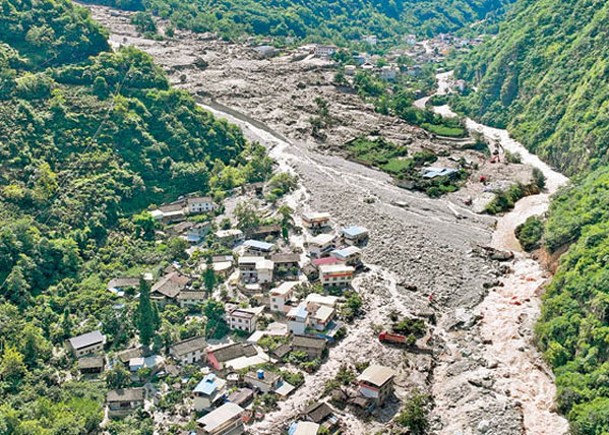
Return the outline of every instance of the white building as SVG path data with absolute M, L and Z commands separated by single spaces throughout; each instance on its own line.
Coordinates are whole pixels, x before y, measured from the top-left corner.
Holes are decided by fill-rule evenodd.
M 270 291 L 270 307 L 271 311 L 279 312 L 285 314 L 287 305 L 286 304 L 293 296 L 295 287 L 300 284 L 298 281 L 289 281 L 283 283 L 278 287 Z
M 383 80 L 392 81 L 396 80 L 397 76 L 399 72 L 399 68 L 391 66 L 383 66 L 380 72 L 380 76 Z
M 260 284 L 265 284 L 273 282 L 274 262 L 267 259 L 260 259 L 256 264 L 257 282 Z
M 306 304 L 307 303 L 303 302 L 296 307 L 295 307 L 290 310 L 287 315 L 288 323 L 288 331 L 296 335 L 303 335 L 307 326 L 309 313 L 308 313 Z
M 261 315 L 264 310 L 263 306 L 259 307 L 242 309 L 240 308 L 233 310 L 228 316 L 228 322 L 231 329 L 235 329 L 250 332 L 256 331 L 257 322 Z
M 309 320 L 309 325 L 313 328 L 319 331 L 323 331 L 327 329 L 330 323 L 333 319 L 335 315 L 335 309 L 324 305 L 313 306 L 309 305 L 307 309 L 310 313 Z
M 331 265 L 321 265 L 319 268 L 319 277 L 321 284 L 325 287 L 337 287 L 342 288 L 350 286 L 355 270 L 352 266 L 348 266 L 343 264 L 333 264 Z
M 240 435 L 245 433 L 242 418 L 245 410 L 241 407 L 233 403 L 228 402 L 198 420 L 197 421 L 198 427 L 197 434 L 204 435 Z
M 362 42 L 363 42 L 372 46 L 377 45 L 378 39 L 376 35 L 366 35 L 362 36 Z
M 195 410 L 199 412 L 211 409 L 216 402 L 220 401 L 226 392 L 226 386 L 227 382 L 225 380 L 218 377 L 214 374 L 210 373 L 197 385 L 193 391 L 194 406 Z
M 217 207 L 213 201 L 211 197 L 192 197 L 187 199 L 187 210 L 189 214 L 207 213 L 214 211 Z
M 337 49 L 336 46 L 321 45 L 317 45 L 315 49 L 315 56 L 320 57 L 330 57 L 335 53 Z
M 311 258 L 319 258 L 327 256 L 331 251 L 335 249 L 336 236 L 332 234 L 320 234 L 309 241 L 308 247 Z
M 311 212 L 309 213 L 303 213 L 302 218 L 303 226 L 308 229 L 320 229 L 325 227 L 329 225 L 331 217 L 330 213 L 323 213 Z
M 349 246 L 349 247 L 337 250 L 332 251 L 331 255 L 346 264 L 350 266 L 356 267 L 361 264 L 362 250 L 355 246 Z
M 179 342 L 171 346 L 169 354 L 175 359 L 184 364 L 192 364 L 205 360 L 207 344 L 205 337 L 195 337 L 190 339 Z
M 106 339 L 106 338 L 101 332 L 96 330 L 82 335 L 71 338 L 66 341 L 66 347 L 74 356 L 78 358 L 85 355 L 98 353 L 102 352 Z

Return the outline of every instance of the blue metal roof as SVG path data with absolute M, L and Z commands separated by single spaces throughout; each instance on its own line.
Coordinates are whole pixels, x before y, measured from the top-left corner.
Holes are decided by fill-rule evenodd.
M 211 395 L 218 389 L 217 378 L 214 373 L 209 374 L 195 387 L 194 392 L 195 392 L 207 395 Z
M 356 226 L 350 226 L 352 227 L 347 227 L 342 230 L 343 234 L 349 237 L 356 237 L 363 234 L 367 233 L 369 231 L 365 228 Z
M 428 167 L 429 168 L 424 168 L 423 173 L 424 171 L 423 177 L 432 179 L 441 176 L 448 176 L 454 174 L 458 172 L 458 170 L 450 168 L 446 168 Z
M 270 251 L 273 247 L 274 245 L 270 243 L 263 242 L 255 240 L 248 240 L 244 242 L 244 246 L 253 248 L 266 251 Z

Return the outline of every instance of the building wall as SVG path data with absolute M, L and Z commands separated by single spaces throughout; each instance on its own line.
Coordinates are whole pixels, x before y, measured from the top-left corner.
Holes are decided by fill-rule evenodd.
M 291 320 L 287 322 L 289 332 L 290 332 L 297 335 L 302 335 L 305 333 L 306 323 L 304 322 L 299 322 Z
M 97 353 L 102 351 L 103 349 L 103 343 L 99 343 L 99 344 L 92 346 L 77 350 L 73 350 L 72 352 L 76 357 L 80 357 L 85 355 Z

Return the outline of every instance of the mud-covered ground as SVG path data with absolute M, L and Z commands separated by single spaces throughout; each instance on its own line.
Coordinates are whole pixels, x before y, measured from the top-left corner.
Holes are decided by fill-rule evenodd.
M 502 279 L 508 284 L 516 279 L 506 268 L 487 258 L 477 247 L 490 245 L 496 222 L 494 218 L 477 214 L 463 204 L 463 198 L 472 197 L 475 203 L 489 199 L 478 179 L 482 174 L 496 181 L 527 181 L 531 170 L 523 165 L 491 165 L 474 153 L 450 150 L 453 156 L 480 162 L 480 168 L 461 191 L 438 200 L 395 187 L 388 175 L 341 158 L 341 147 L 347 139 L 377 131 L 387 138 L 415 150 L 426 148 L 437 150 L 448 146 L 432 140 L 426 132 L 394 118 L 380 115 L 354 95 L 331 85 L 334 71 L 326 62 L 315 59 L 296 60 L 286 56 L 268 60 L 258 60 L 249 48 L 184 32 L 177 32 L 175 38 L 159 41 L 140 38 L 130 24 L 128 14 L 92 6 L 94 17 L 110 29 L 113 45 L 134 45 L 150 54 L 169 72 L 174 83 L 204 98 L 215 112 L 240 126 L 249 138 L 265 144 L 282 166 L 289 166 L 299 175 L 302 187 L 294 199 L 298 212 L 309 210 L 331 212 L 336 226 L 350 224 L 363 225 L 370 229 L 371 237 L 363 259 L 373 270 L 356 281 L 356 288 L 364 297 L 366 314 L 351 326 L 348 337 L 331 350 L 329 360 L 315 376 L 308 376 L 304 386 L 275 412 L 252 428 L 252 433 L 279 433 L 286 423 L 295 418 L 307 402 L 320 397 L 325 382 L 333 377 L 342 363 L 352 364 L 364 360 L 392 366 L 398 370 L 396 400 L 374 420 L 358 420 L 348 413 L 343 414 L 345 432 L 351 434 L 372 433 L 392 427 L 389 422 L 414 386 L 432 394 L 437 406 L 431 413 L 431 433 L 500 434 L 543 433 L 527 431 L 522 398 L 514 398 L 509 386 L 510 361 L 504 359 L 488 326 L 481 322 L 481 309 L 492 309 L 492 303 L 480 305 L 491 292 L 500 294 Z M 434 313 L 438 321 L 429 327 L 433 332 L 432 353 L 418 354 L 381 345 L 374 337 L 379 328 L 388 324 L 388 316 L 394 310 L 406 316 Z M 336 119 L 323 144 L 311 139 L 308 119 L 315 113 L 315 97 L 321 97 L 330 102 L 330 114 Z M 534 315 L 504 320 L 518 332 L 518 350 L 526 361 L 535 361 L 538 356 L 531 343 L 531 327 Z M 230 108 L 211 104 L 212 99 Z

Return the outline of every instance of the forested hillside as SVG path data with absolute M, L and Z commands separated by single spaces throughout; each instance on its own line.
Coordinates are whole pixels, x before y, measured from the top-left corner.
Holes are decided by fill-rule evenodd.
M 269 0 L 265 1 L 249 0 L 196 0 L 192 2 L 177 0 L 95 0 L 91 3 L 103 4 L 131 10 L 147 10 L 158 16 L 169 19 L 178 27 L 200 32 L 213 31 L 228 37 L 233 37 L 245 33 L 267 36 L 290 36 L 343 43 L 354 40 L 371 33 L 383 38 L 397 38 L 411 32 L 426 36 L 442 32 L 453 31 L 487 17 L 491 18 L 503 12 L 503 7 L 513 0 L 407 0 L 403 1 L 389 0 Z
M 107 337 L 110 349 L 127 342 L 135 331 L 133 305 L 116 312 L 112 295 L 106 289 L 107 279 L 120 273 L 156 270 L 184 253 L 182 244 L 154 243 L 150 236 L 155 226 L 149 213 L 134 214 L 152 205 L 191 191 L 205 193 L 213 189 L 215 196 L 234 186 L 235 172 L 240 182 L 262 180 L 271 172 L 265 155 L 247 144 L 238 130 L 197 107 L 190 95 L 170 88 L 164 74 L 147 55 L 131 48 L 114 53 L 107 51 L 106 32 L 92 21 L 87 11 L 66 0 L 0 0 L 0 34 L 0 434 L 67 434 L 92 433 L 102 419 L 103 384 L 68 380 L 75 361 L 56 352 L 66 338 L 99 327 Z M 148 433 L 135 427 L 132 433 Z
M 477 49 L 456 71 L 457 76 L 464 78 L 479 88 L 457 107 L 487 124 L 508 128 L 510 132 L 547 161 L 569 174 L 574 174 L 585 169 L 596 168 L 609 163 L 608 151 L 609 137 L 609 91 L 606 85 L 609 74 L 609 3 L 605 0 L 524 0 L 517 3 L 495 39 Z
M 609 249 L 609 154 L 609 90 L 607 83 L 609 76 L 609 3 L 605 0 L 524 0 L 517 3 L 495 39 L 475 50 L 456 70 L 456 75 L 469 81 L 478 90 L 454 102 L 456 107 L 487 124 L 508 128 L 511 133 L 543 158 L 567 174 L 576 176 L 571 186 L 558 194 L 551 205 L 542 241 L 548 251 L 554 253 L 569 248 L 560 261 L 560 266 L 545 295 L 541 318 L 537 326 L 537 337 L 547 360 L 554 369 L 558 391 L 558 407 L 570 420 L 574 434 L 604 434 L 609 432 L 608 348 L 609 338 L 609 268 L 607 264 Z M 532 219 L 527 226 L 531 229 L 540 222 Z M 540 231 L 531 231 L 531 235 L 538 237 Z

